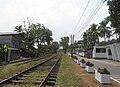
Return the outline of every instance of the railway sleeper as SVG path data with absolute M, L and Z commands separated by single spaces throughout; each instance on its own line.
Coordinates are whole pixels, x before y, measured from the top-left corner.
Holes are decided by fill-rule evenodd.
M 57 75 L 57 73 L 55 72 L 53 73 L 50 74 L 52 75 Z
M 37 80 L 42 81 L 44 79 L 42 78 L 35 78 L 23 77 L 19 77 L 16 79 L 14 80 Z
M 57 78 L 57 74 L 52 74 L 51 73 L 50 78 Z
M 46 76 L 44 75 L 31 75 L 27 74 L 29 75 L 26 74 L 21 77 L 32 77 L 30 78 L 35 77 L 39 77 L 44 78 Z
M 49 78 L 48 81 L 56 81 L 56 78 Z
M 42 81 L 37 81 L 25 80 L 12 80 L 11 83 L 18 84 L 40 84 L 41 82 Z
M 47 84 L 46 85 L 50 86 L 54 86 L 56 82 L 57 81 L 47 81 Z

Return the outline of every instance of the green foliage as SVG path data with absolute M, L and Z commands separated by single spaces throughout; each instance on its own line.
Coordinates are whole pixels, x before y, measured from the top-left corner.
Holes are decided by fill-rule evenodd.
M 86 30 L 87 36 L 87 40 L 89 43 L 87 44 L 90 44 L 94 42 L 94 44 L 98 42 L 99 41 L 98 37 L 98 33 L 97 26 L 99 25 L 94 24 L 93 23 L 87 31 Z
M 98 72 L 101 74 L 110 74 L 110 72 L 105 68 L 98 68 Z
M 53 40 L 52 36 L 51 38 L 52 34 L 52 31 L 47 28 L 42 24 L 38 23 L 32 24 L 34 23 L 30 24 L 30 22 L 28 25 L 24 25 L 24 28 L 22 25 L 18 26 L 16 26 L 14 31 L 19 32 L 24 32 L 22 40 L 22 44 L 24 45 L 24 48 L 22 48 L 26 50 L 27 57 L 31 56 L 32 57 L 36 55 L 36 56 L 40 56 L 41 54 L 43 55 L 47 53 L 52 53 L 49 51 L 52 51 L 49 45 L 51 45 L 51 43 Z M 37 48 L 36 50 L 35 45 L 36 43 Z
M 5 53 L 3 52 L 7 52 L 8 49 L 6 44 L 2 44 L 4 45 L 0 44 L 0 54 Z
M 94 65 L 94 64 L 88 61 L 87 63 L 86 61 L 86 65 L 90 67 L 93 67 Z
M 76 48 L 78 48 L 78 45 L 76 40 L 73 45 L 73 49 Z
M 85 32 L 84 31 L 83 38 L 83 45 L 84 49 L 88 48 L 92 48 L 95 44 L 99 42 L 98 32 L 97 27 L 99 25 L 93 24 L 92 24 L 89 29 Z
M 23 31 L 22 26 L 21 24 L 20 26 L 16 26 L 14 31 L 18 32 L 22 32 Z
M 102 41 L 100 43 L 99 41 L 99 46 L 104 46 L 110 44 L 110 42 Z
M 79 40 L 78 39 L 77 44 L 79 48 L 83 47 L 83 40 Z
M 99 43 L 99 38 L 97 26 L 99 26 L 97 24 L 93 24 L 89 27 L 88 31 L 87 29 L 85 33 L 84 31 L 83 38 L 83 46 L 85 57 L 90 57 L 92 53 L 93 46 L 98 43 Z
M 4 45 L 0 44 L 0 66 L 2 61 L 6 61 L 6 54 L 8 50 L 8 48 L 6 44 L 2 44 Z
M 50 45 L 51 51 L 51 53 L 57 53 L 58 48 L 59 50 L 59 46 L 58 42 L 54 42 Z
M 85 63 L 87 62 L 83 59 L 79 61 L 84 64 Z
M 78 59 L 77 56 L 72 56 L 72 58 L 77 60 Z
M 63 48 L 65 54 L 66 53 L 69 46 L 68 44 L 69 42 L 69 37 L 62 37 L 60 43 L 60 44 Z
M 110 15 L 111 26 L 115 29 L 115 34 L 118 34 L 119 36 L 119 40 L 120 38 L 120 0 L 108 0 L 109 11 Z
M 106 19 L 105 17 L 103 21 L 98 24 L 100 24 L 98 28 L 99 34 L 100 37 L 105 39 L 104 40 L 106 43 L 106 38 L 108 38 L 109 39 L 112 35 L 112 31 L 110 29 L 112 28 L 108 27 L 107 26 L 110 21 L 110 16 L 107 16 Z
M 54 56 L 54 55 L 51 56 L 49 55 L 49 57 L 46 58 L 44 57 L 40 57 L 40 59 L 39 60 L 33 61 L 32 62 L 24 63 L 24 62 L 26 62 L 26 61 L 22 61 L 22 62 L 12 63 L 12 64 L 10 64 L 3 66 L 0 67 L 0 78 L 1 80 L 9 77 L 12 76 L 15 74 L 19 72 L 21 72 L 31 67 L 35 66 L 35 65 L 39 64 L 45 61 L 46 59 L 49 59 Z M 30 61 L 30 60 L 27 60 L 27 61 Z M 21 64 L 21 63 L 24 63 L 24 64 Z M 20 64 L 20 65 L 19 64 Z M 18 65 L 19 65 L 19 66 Z

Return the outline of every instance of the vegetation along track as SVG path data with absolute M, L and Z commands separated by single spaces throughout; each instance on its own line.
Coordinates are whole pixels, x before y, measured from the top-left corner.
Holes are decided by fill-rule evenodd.
M 38 58 L 40 57 L 36 58 L 29 58 L 16 60 L 11 61 L 6 64 L 13 64 L 17 66 L 18 65 L 20 65 L 25 64 L 30 62 L 39 60 L 44 58 L 50 56 L 50 54 L 45 56 Z
M 11 76 L 13 76 L 15 74 L 19 72 L 21 72 L 31 67 L 35 66 L 36 65 L 43 62 L 44 61 L 53 57 L 57 55 L 52 55 L 48 57 L 41 57 L 41 58 L 38 58 L 38 60 L 35 61 L 32 61 L 28 63 L 20 64 L 24 62 L 20 62 L 20 63 L 13 63 L 13 64 L 8 64 L 0 67 L 0 82 L 1 80 L 5 79 Z M 19 64 L 19 66 L 17 66 Z M 36 58 L 37 59 L 37 58 Z
M 47 56 L 46 56 L 39 58 L 31 59 L 21 62 L 20 62 L 14 65 L 17 66 L 21 65 L 35 61 L 37 61 L 41 59 L 47 58 Z
M 47 86 L 51 85 L 55 85 L 55 83 L 57 75 L 58 69 L 60 67 L 58 67 L 60 63 L 60 59 L 61 57 L 62 56 L 59 55 L 55 56 L 35 66 L 26 70 L 15 75 L 6 79 L 1 81 L 0 83 L 0 87 L 42 87 L 46 85 L 47 83 Z

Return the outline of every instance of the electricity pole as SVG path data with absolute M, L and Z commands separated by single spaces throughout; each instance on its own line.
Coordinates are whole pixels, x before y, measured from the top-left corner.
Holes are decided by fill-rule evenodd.
M 72 35 L 70 36 L 71 40 L 71 57 L 73 57 L 73 49 L 74 39 L 74 35 Z

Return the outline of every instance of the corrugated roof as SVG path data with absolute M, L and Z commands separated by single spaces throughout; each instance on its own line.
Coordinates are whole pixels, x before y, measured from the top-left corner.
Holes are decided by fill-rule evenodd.
M 21 32 L 0 32 L 0 36 L 5 35 L 12 35 L 21 34 Z

